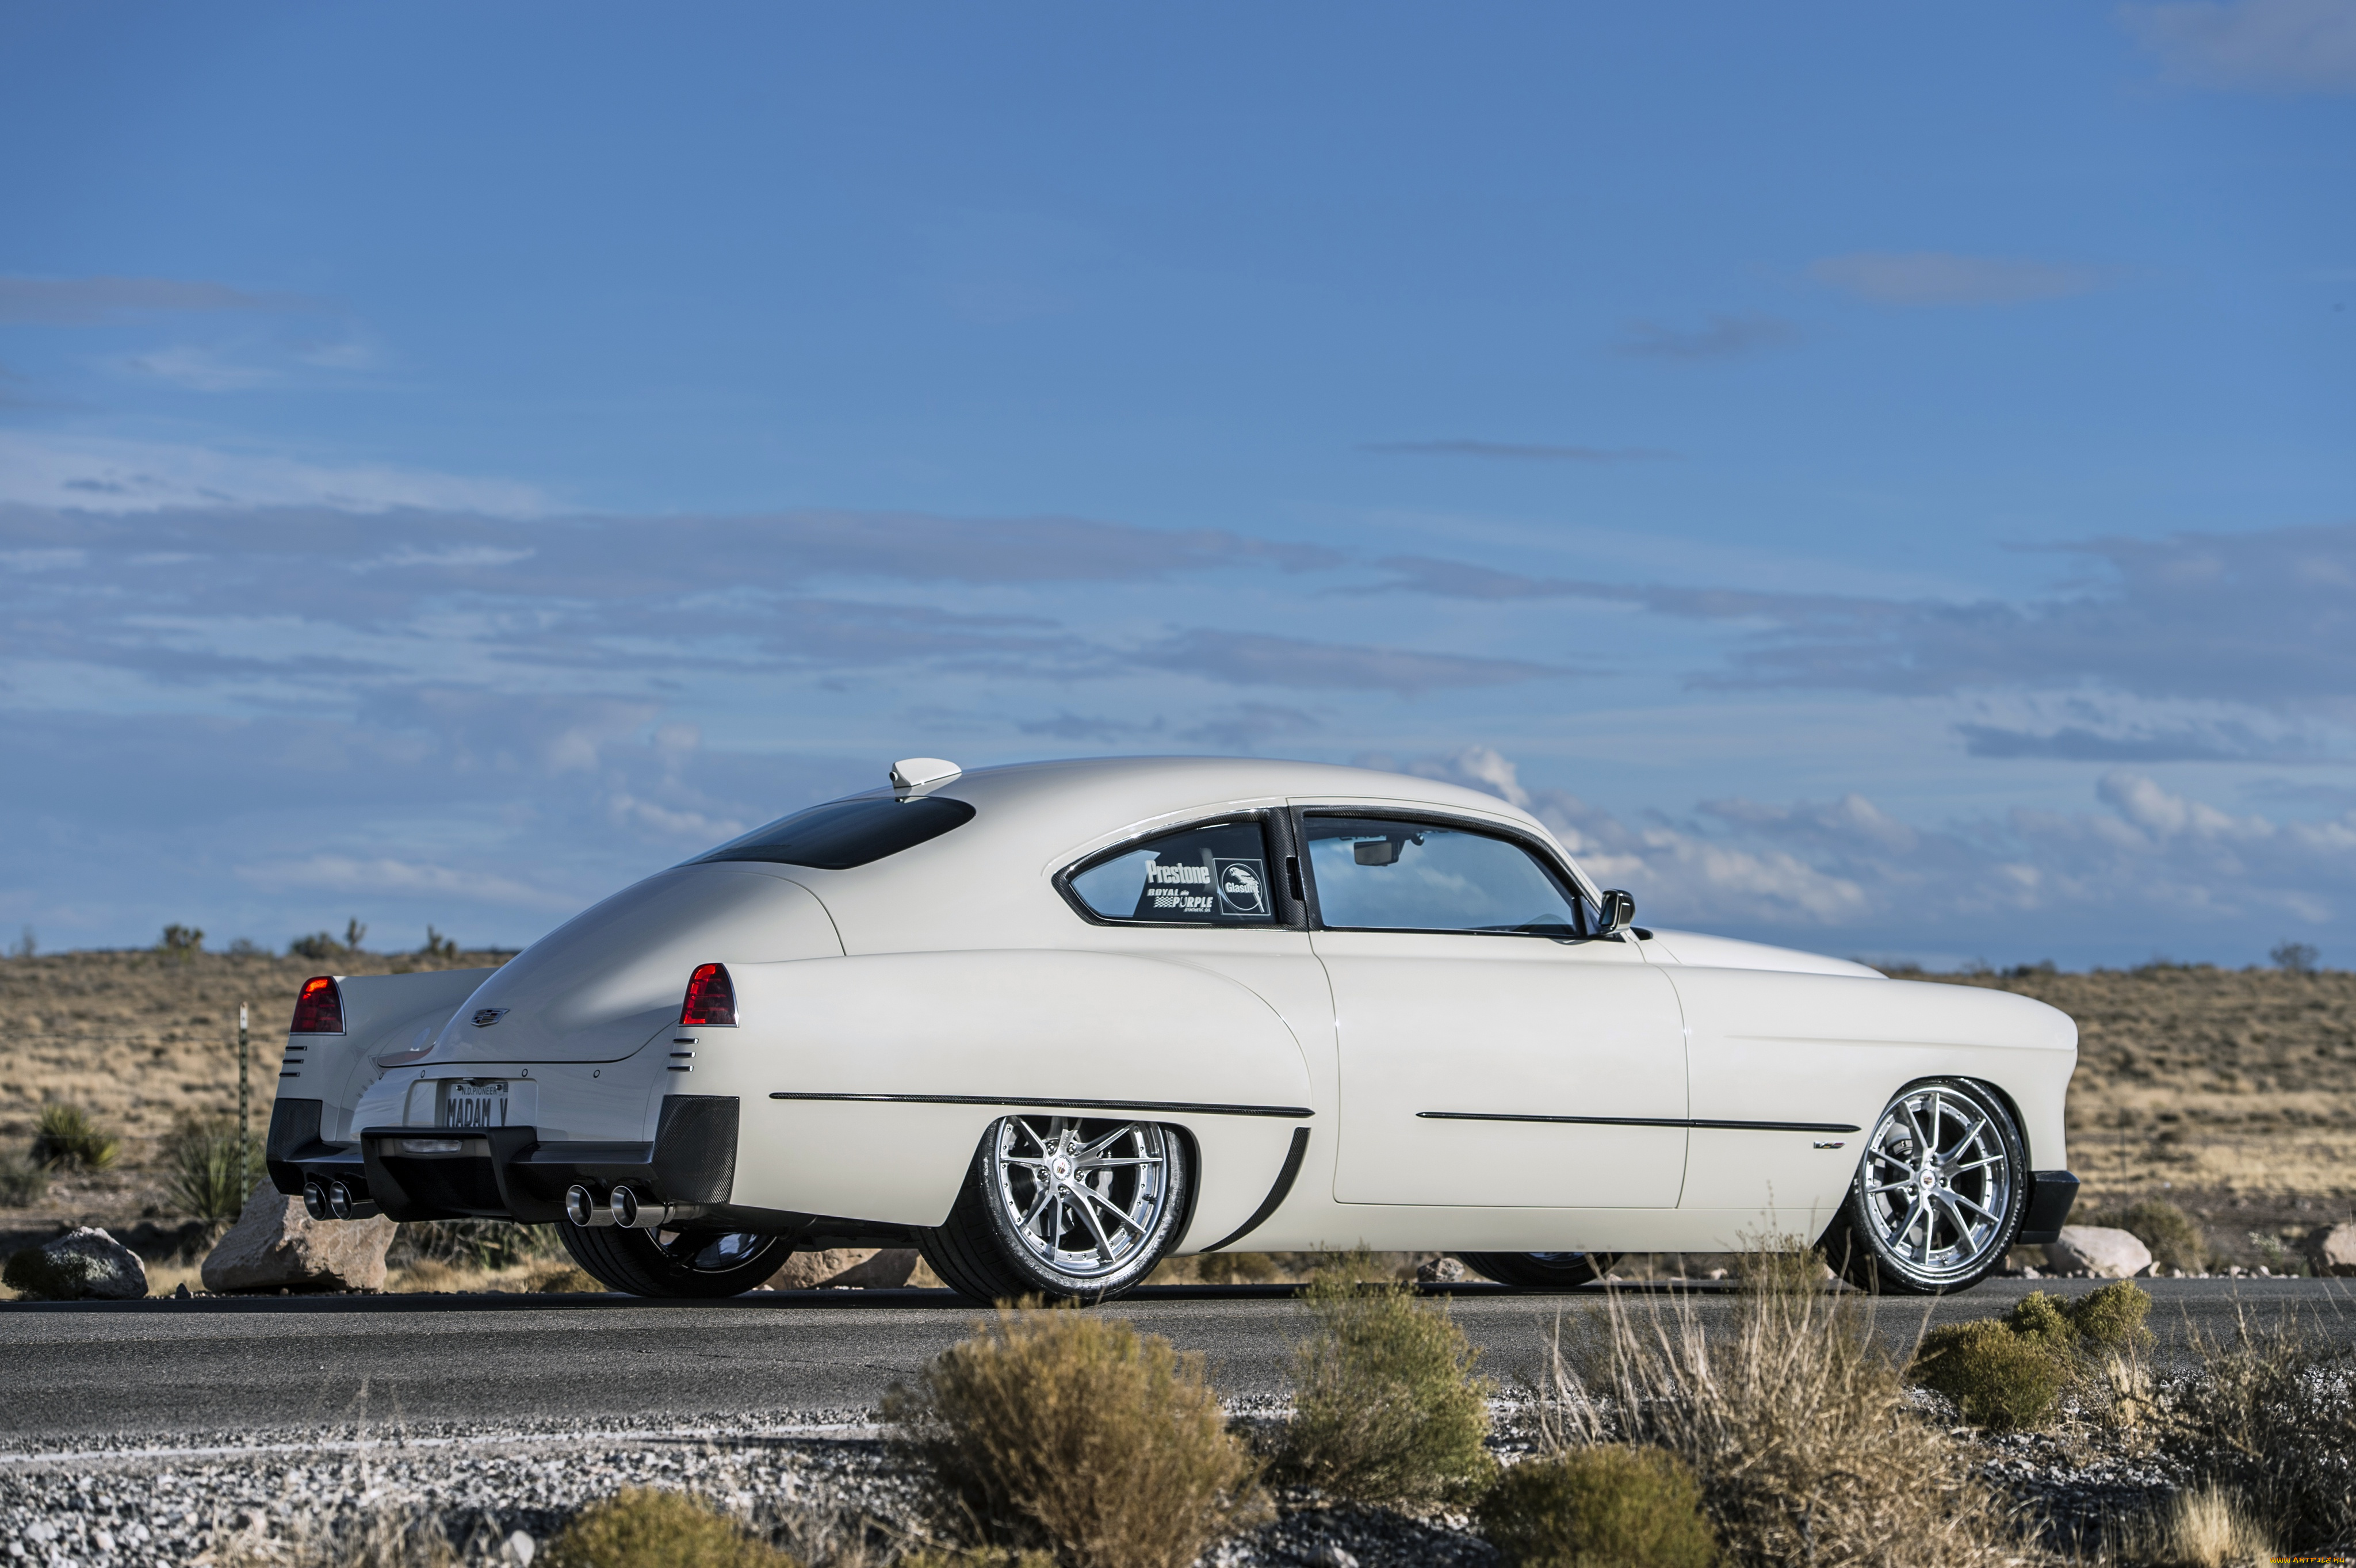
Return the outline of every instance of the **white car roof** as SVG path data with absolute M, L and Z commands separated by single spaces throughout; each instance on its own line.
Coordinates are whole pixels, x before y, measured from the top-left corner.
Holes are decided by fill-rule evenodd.
M 1088 854 L 1145 832 L 1229 810 L 1320 802 L 1398 808 L 1430 808 L 1515 827 L 1552 846 L 1566 865 L 1577 865 L 1531 814 L 1483 791 L 1419 777 L 1335 765 L 1257 758 L 1147 757 L 1062 760 L 974 769 L 916 792 L 968 802 L 977 810 L 975 821 L 867 865 L 838 871 L 776 865 L 773 872 L 804 883 L 825 900 L 851 951 L 971 944 L 976 929 L 1001 929 L 1012 945 L 1023 945 L 1066 928 L 1073 916 L 1045 883 L 1050 875 Z

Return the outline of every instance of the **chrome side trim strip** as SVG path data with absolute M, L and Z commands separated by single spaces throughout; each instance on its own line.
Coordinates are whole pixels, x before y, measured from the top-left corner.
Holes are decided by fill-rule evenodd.
M 1857 1125 L 1796 1122 L 1604 1117 L 1478 1112 L 1425 1112 L 1416 1113 L 1419 1119 L 1676 1128 L 1713 1130 L 1747 1130 L 1853 1133 L 1862 1131 Z
M 1311 1108 L 1239 1104 L 934 1094 L 774 1091 L 767 1098 L 779 1101 L 946 1104 L 1056 1110 L 1061 1109 L 1149 1113 L 1185 1113 L 1305 1119 L 1315 1114 Z

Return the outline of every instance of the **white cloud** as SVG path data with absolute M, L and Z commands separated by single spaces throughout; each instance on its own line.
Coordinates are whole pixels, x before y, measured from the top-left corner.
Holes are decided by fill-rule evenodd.
M 477 871 L 384 858 L 362 859 L 328 854 L 316 854 L 301 860 L 269 862 L 236 868 L 236 875 L 251 885 L 270 891 L 303 889 L 365 896 L 441 896 L 463 897 L 470 902 L 533 909 L 569 910 L 578 908 L 581 900 L 575 895 L 532 886 L 510 878 Z
M 211 392 L 249 390 L 278 384 L 284 378 L 273 370 L 233 360 L 214 349 L 199 346 L 181 345 L 163 349 L 123 360 L 125 370 L 194 391 Z
M 2329 93 L 2356 91 L 2356 0 L 2239 0 L 2236 4 L 2179 3 L 2125 6 L 2119 15 L 2145 48 L 2156 55 L 2169 76 L 2196 85 L 2223 90 Z
M 2101 810 L 2069 812 L 2016 810 L 1998 821 L 1959 822 L 1934 828 L 1903 822 L 1854 792 L 1833 801 L 1775 805 L 1738 799 L 1702 802 L 1684 820 L 1659 813 L 1632 822 L 1563 791 L 1524 786 L 1515 763 L 1485 746 L 1408 764 L 1412 771 L 1483 789 L 1534 811 L 1598 880 L 1636 892 L 1643 919 L 1821 943 L 1836 936 L 1846 950 L 1934 950 L 1985 944 L 1991 934 L 2061 949 L 2136 941 L 2138 932 L 2180 932 L 2187 917 L 2258 950 L 2287 928 L 2335 923 L 2346 913 L 2356 881 L 2356 811 L 2314 822 L 2236 814 L 2126 769 L 2104 775 L 2094 790 Z
M 1947 306 L 2020 303 L 2087 292 L 2100 284 L 2100 274 L 2089 269 L 2023 259 L 1978 256 L 1943 252 L 1860 252 L 1820 259 L 1807 269 L 1815 281 L 1879 304 L 1904 306 Z
M 536 487 L 509 480 L 476 478 L 375 464 L 332 465 L 187 445 L 0 431 L 0 502 L 114 513 L 180 508 L 316 506 L 363 513 L 409 508 L 470 511 L 498 517 L 530 517 L 552 510 L 552 499 Z

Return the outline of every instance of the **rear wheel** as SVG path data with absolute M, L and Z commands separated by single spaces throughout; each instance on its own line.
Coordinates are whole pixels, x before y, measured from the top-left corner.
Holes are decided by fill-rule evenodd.
M 1493 1281 L 1518 1288 L 1537 1290 L 1574 1288 L 1602 1277 L 1617 1260 L 1619 1254 L 1593 1252 L 1493 1253 L 1469 1252 L 1455 1254 L 1469 1268 Z
M 616 1227 L 584 1228 L 567 1224 L 559 1230 L 567 1250 L 584 1271 L 615 1291 L 640 1296 L 676 1299 L 709 1299 L 736 1295 L 758 1286 L 778 1270 L 791 1248 L 787 1238 L 744 1232 L 656 1232 Z
M 1854 1284 L 1874 1293 L 1935 1295 L 1967 1289 L 2000 1267 L 2025 1208 L 2028 1188 L 2025 1147 L 2008 1110 L 1995 1093 L 1970 1080 L 1935 1079 L 1908 1087 L 1891 1102 L 1872 1129 L 1847 1199 L 1823 1243 L 1826 1260 Z
M 916 1233 L 925 1258 L 944 1282 L 969 1298 L 989 1303 L 1027 1297 L 1094 1303 L 1124 1294 L 1142 1281 L 1173 1244 L 1191 1203 L 1194 1177 L 1186 1139 L 1171 1129 L 1147 1122 L 1056 1116 L 1009 1116 L 993 1124 L 982 1141 L 955 1208 L 943 1226 Z

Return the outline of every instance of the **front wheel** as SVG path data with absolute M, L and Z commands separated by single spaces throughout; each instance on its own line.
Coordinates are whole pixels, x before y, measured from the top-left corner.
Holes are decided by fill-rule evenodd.
M 755 1288 L 777 1271 L 791 1249 L 789 1239 L 745 1232 L 655 1232 L 617 1227 L 591 1229 L 564 1224 L 559 1230 L 565 1248 L 584 1271 L 615 1291 L 640 1296 L 676 1299 L 713 1299 L 735 1295 Z
M 934 1271 L 951 1287 L 976 1301 L 997 1302 L 1033 1297 L 1094 1304 L 1124 1294 L 1142 1282 L 1171 1248 L 1191 1206 L 1194 1178 L 1187 1140 L 1173 1130 L 1154 1123 L 1055 1116 L 1009 1116 L 992 1124 L 982 1141 L 958 1201 L 943 1227 L 917 1231 L 918 1245 Z
M 1907 1087 L 1885 1110 L 1868 1140 L 1850 1192 L 1823 1244 L 1827 1261 L 1854 1284 L 1875 1294 L 1941 1295 L 1969 1288 L 1999 1268 L 2020 1223 L 2028 1189 L 2025 1146 L 2012 1117 L 1999 1098 L 1982 1085 L 1962 1079 L 1934 1079 Z
M 1575 1288 L 1604 1276 L 1618 1260 L 1618 1254 L 1593 1252 L 1493 1253 L 1469 1252 L 1456 1255 L 1469 1268 L 1493 1281 L 1520 1289 L 1556 1290 Z

